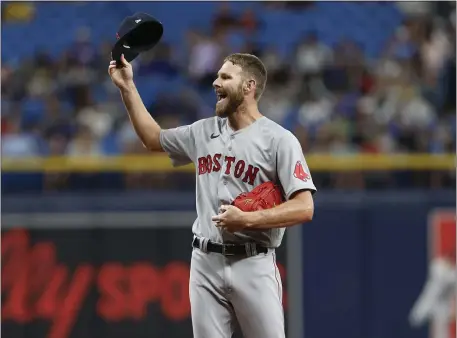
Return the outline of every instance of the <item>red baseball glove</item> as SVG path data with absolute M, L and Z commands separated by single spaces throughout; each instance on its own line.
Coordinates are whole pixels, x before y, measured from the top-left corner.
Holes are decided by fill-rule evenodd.
M 280 187 L 276 185 L 271 182 L 266 182 L 261 184 L 254 188 L 251 192 L 243 193 L 236 197 L 232 204 L 240 209 L 240 210 L 248 212 L 272 208 L 282 203 L 283 199 Z

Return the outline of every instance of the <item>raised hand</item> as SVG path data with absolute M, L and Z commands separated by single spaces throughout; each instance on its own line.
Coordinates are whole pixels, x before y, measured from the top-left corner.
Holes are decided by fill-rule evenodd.
M 131 64 L 125 59 L 124 54 L 121 57 L 121 66 L 117 68 L 116 61 L 111 61 L 109 65 L 108 72 L 114 84 L 120 89 L 124 89 L 128 87 L 133 81 L 133 72 Z

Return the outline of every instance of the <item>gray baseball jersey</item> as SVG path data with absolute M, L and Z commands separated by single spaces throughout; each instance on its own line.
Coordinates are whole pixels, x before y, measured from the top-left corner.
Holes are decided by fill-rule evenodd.
M 284 232 L 284 228 L 273 229 L 262 231 L 244 231 L 233 233 L 226 232 L 215 226 L 211 218 L 218 213 L 219 207 L 224 204 L 229 204 L 241 193 L 250 191 L 259 184 L 270 181 L 281 185 L 285 199 L 289 199 L 293 193 L 302 190 L 316 191 L 300 144 L 292 133 L 266 117 L 262 117 L 247 127 L 237 131 L 232 130 L 226 118 L 212 117 L 185 126 L 161 131 L 160 138 L 161 145 L 170 157 L 174 166 L 186 165 L 193 162 L 196 167 L 196 203 L 197 217 L 192 228 L 195 235 L 209 239 L 215 242 L 226 242 L 241 243 L 252 241 L 273 248 L 280 246 Z

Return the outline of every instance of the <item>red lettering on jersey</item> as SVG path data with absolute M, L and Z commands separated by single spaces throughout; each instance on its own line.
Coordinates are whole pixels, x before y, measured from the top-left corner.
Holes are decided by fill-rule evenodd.
M 249 164 L 249 165 L 243 160 L 239 160 L 237 161 L 235 157 L 231 156 L 225 156 L 223 160 L 226 164 L 225 173 L 227 175 L 233 174 L 234 178 L 239 178 L 243 177 L 242 181 L 250 185 L 254 185 L 255 180 L 260 169 L 259 168 Z M 198 175 L 209 174 L 212 172 L 218 172 L 222 169 L 223 163 L 221 159 L 222 155 L 218 153 L 214 155 L 209 155 L 203 156 L 198 158 Z M 234 171 L 232 174 L 232 165 L 234 165 Z
M 206 157 L 200 157 L 198 160 L 198 174 L 201 175 L 206 173 L 207 171 L 207 167 L 206 162 L 207 164 Z
M 206 160 L 206 173 L 211 173 L 212 169 L 213 163 L 211 155 L 207 155 Z
M 225 156 L 225 159 L 224 159 L 226 163 L 227 163 L 226 168 L 225 174 L 228 175 L 230 174 L 231 166 L 234 161 L 235 161 L 235 157 L 227 156 Z
M 259 173 L 259 168 L 251 165 L 249 165 L 247 170 L 243 179 L 243 182 L 247 183 L 251 185 L 254 185 L 254 182 L 256 178 L 258 171 Z
M 239 160 L 236 164 L 235 168 L 234 175 L 236 178 L 240 178 L 244 171 L 245 167 L 245 162 L 243 160 Z
M 221 154 L 215 154 L 213 158 L 213 165 L 214 163 L 213 170 L 215 172 L 219 172 L 221 168 L 221 164 L 219 160 L 220 160 L 221 156 Z
M 300 161 L 296 161 L 298 162 L 296 163 L 293 175 L 294 177 L 306 182 L 311 179 L 310 175 L 305 172 L 302 164 Z

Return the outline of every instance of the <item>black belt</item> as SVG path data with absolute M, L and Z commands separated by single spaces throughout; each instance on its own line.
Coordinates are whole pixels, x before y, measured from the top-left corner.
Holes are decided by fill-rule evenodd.
M 195 237 L 192 243 L 192 247 L 201 249 L 203 251 L 217 253 L 221 254 L 225 256 L 243 256 L 248 257 L 257 255 L 261 253 L 265 254 L 269 251 L 267 247 L 261 246 L 255 243 L 237 244 L 232 244 L 226 243 L 222 244 L 209 241 L 202 240 L 201 238 Z M 204 246 L 206 241 L 206 248 Z

